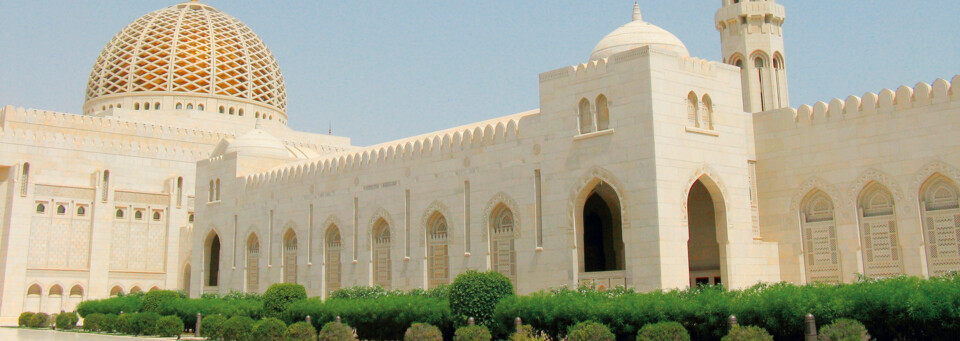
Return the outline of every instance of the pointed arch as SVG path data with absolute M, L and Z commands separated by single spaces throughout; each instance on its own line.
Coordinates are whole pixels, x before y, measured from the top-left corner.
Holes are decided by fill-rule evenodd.
M 203 284 L 205 286 L 215 287 L 219 285 L 219 278 L 221 254 L 221 239 L 215 228 L 211 229 L 206 238 L 204 244 L 204 256 L 205 276 Z
M 695 127 L 700 127 L 700 115 L 699 111 L 700 109 L 699 100 L 696 93 L 690 90 L 687 97 L 687 113 L 688 125 Z
M 425 226 L 427 236 L 426 241 L 428 276 L 428 288 L 433 288 L 440 285 L 449 284 L 449 236 L 450 228 L 447 222 L 446 216 L 439 211 L 435 210 L 429 217 Z
M 325 294 L 341 288 L 341 269 L 342 247 L 342 237 L 340 228 L 336 223 L 330 222 L 327 226 L 324 236 L 324 255 L 325 277 Z
M 78 304 L 83 301 L 83 289 L 80 284 L 76 284 L 71 287 L 69 292 L 69 296 L 67 297 L 65 307 L 64 305 L 64 310 L 69 311 L 75 311 Z
M 728 64 L 740 67 L 742 68 L 743 66 L 743 62 L 744 58 L 741 54 L 737 53 L 735 53 L 729 57 L 727 61 Z
M 836 229 L 834 200 L 825 192 L 819 189 L 811 189 L 802 201 L 800 211 L 802 245 L 804 256 L 806 279 L 808 283 L 823 282 L 835 283 L 842 281 L 841 262 L 838 247 L 838 242 Z
M 871 277 L 889 277 L 903 274 L 902 252 L 900 246 L 896 210 L 896 200 L 894 194 L 883 184 L 877 181 L 871 181 L 863 187 L 858 196 L 857 205 L 860 222 L 860 232 L 864 264 L 864 274 Z
M 928 270 L 929 276 L 941 276 L 951 272 L 960 271 L 960 189 L 955 181 L 940 173 L 934 173 L 921 185 L 919 195 Z
M 69 295 L 72 297 L 83 297 L 83 291 L 84 293 L 83 287 L 79 284 L 75 284 L 71 289 Z
M 517 282 L 516 242 L 517 238 L 516 231 L 519 227 L 517 225 L 514 210 L 510 209 L 505 203 L 499 203 L 492 209 L 489 220 L 490 222 L 489 228 L 490 232 L 489 246 L 490 244 L 490 258 L 491 270 L 501 273 L 510 279 L 516 288 Z
M 181 288 L 182 287 L 184 292 L 186 292 L 189 296 L 191 285 L 191 266 L 188 261 L 183 267 Z
M 775 52 L 772 61 L 773 59 L 773 67 L 776 69 L 780 70 L 785 69 L 785 63 L 783 55 L 778 51 L 776 52 Z
M 142 292 L 142 289 L 138 286 L 134 286 L 130 291 L 131 294 L 138 293 Z
M 596 119 L 597 130 L 600 131 L 606 130 L 610 128 L 610 121 L 608 104 L 608 100 L 604 94 L 599 94 L 596 99 L 596 106 L 597 110 Z
M 28 288 L 25 294 L 23 305 L 23 312 L 41 312 L 41 297 L 43 292 L 42 288 L 39 283 L 32 283 Z
M 284 283 L 297 283 L 298 271 L 298 240 L 296 232 L 293 228 L 288 228 L 285 233 L 283 239 L 283 261 Z
M 579 128 L 580 134 L 585 134 L 593 132 L 594 130 L 593 114 L 591 110 L 591 106 L 589 100 L 585 98 L 582 98 L 578 105 L 578 116 Z
M 375 220 L 371 229 L 372 259 L 374 272 L 372 275 L 374 284 L 379 285 L 387 289 L 391 289 L 392 275 L 391 248 L 392 240 L 391 227 L 386 218 L 381 216 Z
M 700 127 L 711 130 L 713 129 L 714 119 L 713 115 L 714 111 L 713 103 L 711 98 L 708 94 L 704 94 L 702 98 L 701 104 L 702 110 L 700 116 Z
M 248 237 L 246 243 L 246 255 L 245 259 L 246 275 L 245 282 L 246 288 L 246 292 L 250 292 L 255 293 L 259 292 L 260 244 L 259 238 L 255 232 L 251 232 Z
M 581 187 L 576 202 L 576 237 L 578 241 L 579 272 L 588 272 L 621 271 L 625 269 L 625 260 L 623 236 L 623 230 L 622 199 L 614 183 L 604 181 L 598 177 L 593 177 L 586 185 Z M 612 282 L 608 287 L 613 286 Z
M 497 192 L 487 203 L 483 211 L 481 226 L 485 227 L 482 232 L 482 238 L 489 241 L 491 228 L 489 227 L 493 226 L 496 210 L 502 209 L 501 205 L 510 210 L 513 214 L 514 227 L 513 230 L 514 238 L 519 239 L 522 234 L 522 217 L 516 212 L 519 212 L 519 207 L 516 201 L 510 196 L 503 192 Z
M 110 297 L 114 297 L 119 296 L 124 294 L 124 290 L 120 285 L 116 285 L 110 289 Z

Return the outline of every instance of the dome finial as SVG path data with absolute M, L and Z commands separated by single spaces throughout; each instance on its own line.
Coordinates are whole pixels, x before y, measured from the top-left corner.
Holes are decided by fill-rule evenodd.
M 642 21 L 642 17 L 640 9 L 638 2 L 635 2 L 633 9 L 632 21 Z

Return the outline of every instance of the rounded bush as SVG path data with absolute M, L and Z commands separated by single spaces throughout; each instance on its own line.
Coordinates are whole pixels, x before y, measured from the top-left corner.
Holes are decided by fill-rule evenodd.
M 262 296 L 264 307 L 264 317 L 281 317 L 284 312 L 289 304 L 306 299 L 307 295 L 305 289 L 302 285 L 291 283 L 278 283 L 270 286 Z
M 33 312 L 24 312 L 19 315 L 18 320 L 18 326 L 25 327 L 29 327 L 30 323 L 31 320 L 34 314 Z
M 233 316 L 224 323 L 223 326 L 221 338 L 225 341 L 241 341 L 256 340 L 252 337 L 253 331 L 254 320 L 246 316 Z
M 156 323 L 155 330 L 156 334 L 162 337 L 169 337 L 178 336 L 182 333 L 184 329 L 184 325 L 181 319 L 176 316 L 165 316 L 158 319 Z
M 181 298 L 181 294 L 175 291 L 167 290 L 155 290 L 147 292 L 143 297 L 141 311 L 142 312 L 157 312 L 157 310 L 165 301 L 180 299 Z
M 514 296 L 512 282 L 505 276 L 495 271 L 481 272 L 471 270 L 459 274 L 449 288 L 448 294 L 449 302 L 452 312 L 457 319 L 465 322 L 468 318 L 473 317 L 477 324 L 492 327 L 494 313 L 497 303 L 502 299 L 509 296 Z
M 110 333 L 119 331 L 119 319 L 118 315 L 112 314 L 104 314 L 102 319 L 97 325 L 97 329 L 102 332 Z
M 134 335 L 155 335 L 156 331 L 155 329 L 157 322 L 161 317 L 160 315 L 154 312 L 145 312 L 141 313 L 135 313 L 132 321 L 133 327 Z
M 850 319 L 836 319 L 832 323 L 821 328 L 818 336 L 818 340 L 823 341 L 867 341 L 871 339 L 870 335 L 864 325 L 858 321 Z
M 615 341 L 616 337 L 615 336 L 606 325 L 591 321 L 584 321 L 576 324 L 569 329 L 566 340 L 569 341 Z
M 314 341 L 317 336 L 317 332 L 315 328 L 310 324 L 305 322 L 297 322 L 288 326 L 286 331 L 286 335 L 288 340 L 297 341 Z
M 773 337 L 765 329 L 754 326 L 743 326 L 737 325 L 730 329 L 728 334 L 721 339 L 721 341 L 773 341 Z
M 254 324 L 253 332 L 254 338 L 258 340 L 282 341 L 285 337 L 287 327 L 284 322 L 276 318 L 266 318 Z
M 100 331 L 101 325 L 103 324 L 104 314 L 94 313 L 89 315 L 85 318 L 83 323 L 82 328 L 87 331 Z
M 78 320 L 76 313 L 70 312 L 66 312 L 60 314 L 56 316 L 55 323 L 56 329 L 61 330 L 67 330 L 75 328 Z
M 28 324 L 28 327 L 33 328 L 47 328 L 49 325 L 49 315 L 41 312 L 42 313 L 36 313 L 32 315 Z
M 490 341 L 492 337 L 489 331 L 486 327 L 479 325 L 475 325 L 471 326 L 467 326 L 458 328 L 455 332 L 453 341 Z
M 349 326 L 345 324 L 336 322 L 329 322 L 321 328 L 318 337 L 318 341 L 354 341 L 353 329 Z
M 690 341 L 690 336 L 688 332 L 680 323 L 674 322 L 660 322 L 658 323 L 648 324 L 642 327 L 638 333 L 637 337 L 637 341 Z
M 201 329 L 200 327 L 201 336 L 211 339 L 220 339 L 222 336 L 222 332 L 227 318 L 221 315 L 217 314 L 218 315 L 202 316 L 201 323 Z
M 136 325 L 133 321 L 136 317 L 136 313 L 126 313 L 117 316 L 116 327 L 116 331 L 120 333 L 126 334 L 135 335 L 136 329 Z
M 443 336 L 439 328 L 436 327 L 429 324 L 421 323 L 413 323 L 407 330 L 404 335 L 404 341 L 443 341 Z

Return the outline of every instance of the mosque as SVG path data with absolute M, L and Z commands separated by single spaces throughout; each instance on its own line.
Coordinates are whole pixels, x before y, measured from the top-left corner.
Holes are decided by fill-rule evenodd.
M 0 113 L 0 323 L 13 324 L 21 311 L 71 311 L 79 301 L 154 289 L 186 290 L 191 296 L 234 291 L 262 292 L 274 282 L 302 283 L 313 297 L 344 287 L 375 284 L 392 289 L 432 288 L 469 269 L 499 271 L 512 280 L 518 293 L 579 284 L 647 290 L 717 284 L 738 289 L 759 282 L 852 282 L 859 276 L 936 276 L 960 269 L 960 94 L 960 77 L 791 108 L 783 37 L 784 7 L 773 0 L 723 0 L 714 21 L 722 42 L 722 62 L 694 58 L 676 36 L 646 21 L 635 4 L 631 20 L 599 41 L 585 62 L 539 74 L 540 109 L 371 146 L 353 146 L 349 138 L 295 131 L 287 127 L 285 83 L 275 58 L 260 38 L 239 20 L 198 1 L 182 3 L 141 16 L 113 37 L 93 64 L 81 115 L 5 106 Z

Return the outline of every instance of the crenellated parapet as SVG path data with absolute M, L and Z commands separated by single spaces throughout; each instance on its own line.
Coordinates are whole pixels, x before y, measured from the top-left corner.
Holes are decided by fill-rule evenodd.
M 411 162 L 425 158 L 460 151 L 468 151 L 516 141 L 521 134 L 520 129 L 521 122 L 525 117 L 538 114 L 538 109 L 495 119 L 367 147 L 325 155 L 319 158 L 290 163 L 265 172 L 248 175 L 244 179 L 247 187 L 252 188 L 267 184 L 283 182 L 304 177 L 325 176 L 344 174 L 368 167 Z
M 542 73 L 539 76 L 540 83 L 566 78 L 577 80 L 595 77 L 606 74 L 615 66 L 621 64 L 638 59 L 645 56 L 649 56 L 652 50 L 653 52 L 674 55 L 677 59 L 680 70 L 693 73 L 705 75 L 714 75 L 718 67 L 724 67 L 723 64 L 699 58 L 693 57 L 685 56 L 673 51 L 657 48 L 653 49 L 649 46 L 645 46 L 615 54 L 607 58 L 601 58 L 578 64 Z
M 774 116 L 773 120 L 781 125 L 788 126 L 798 126 L 835 121 L 840 121 L 858 116 L 880 114 L 893 114 L 915 108 L 954 101 L 960 101 L 960 93 L 954 90 L 960 83 L 960 76 L 955 76 L 950 83 L 943 79 L 937 79 L 932 85 L 922 82 L 918 83 L 914 87 L 902 86 L 895 90 L 889 89 L 884 89 L 877 93 L 868 92 L 861 97 L 851 95 L 844 100 L 835 98 L 827 102 L 820 101 L 812 105 L 802 105 L 796 109 L 789 108 L 758 114 L 763 116 L 770 115 Z

